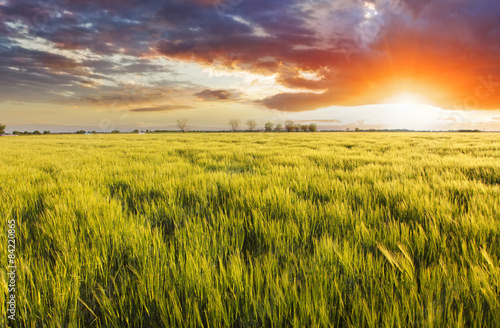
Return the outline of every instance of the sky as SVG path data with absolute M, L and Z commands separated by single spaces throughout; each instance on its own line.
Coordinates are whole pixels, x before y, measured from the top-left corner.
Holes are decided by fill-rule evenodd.
M 32 130 L 59 132 L 83 129 L 104 132 L 113 130 L 130 131 L 134 129 L 174 130 L 178 119 L 187 119 L 192 130 L 227 130 L 229 119 L 255 120 L 261 129 L 266 122 L 281 123 L 288 119 L 303 124 L 316 122 L 321 130 L 370 129 L 456 130 L 461 129 L 500 130 L 500 0 L 307 0 L 301 1 L 265 0 L 0 0 L 0 122 L 7 125 L 6 132 Z

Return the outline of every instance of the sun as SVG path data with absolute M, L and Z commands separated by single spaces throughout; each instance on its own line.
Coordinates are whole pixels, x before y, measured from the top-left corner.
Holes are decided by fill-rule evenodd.
M 430 105 L 430 102 L 424 97 L 418 94 L 408 92 L 404 92 L 395 95 L 387 99 L 387 103 L 392 104 L 406 105 L 411 106 Z
M 394 94 L 392 97 L 386 98 L 385 107 L 387 110 L 387 120 L 391 122 L 391 124 L 400 128 L 416 130 L 427 130 L 435 128 L 436 117 L 442 115 L 439 108 L 434 105 L 428 98 L 419 93 L 409 92 L 400 92 Z

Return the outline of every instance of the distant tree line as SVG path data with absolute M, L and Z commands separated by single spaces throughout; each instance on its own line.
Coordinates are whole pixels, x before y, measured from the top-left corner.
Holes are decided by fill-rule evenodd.
M 463 129 L 461 130 L 456 131 L 458 132 L 482 132 L 481 130 L 477 129 Z
M 40 135 L 43 133 L 41 132 L 37 130 L 36 130 L 32 132 L 26 131 L 21 132 L 19 131 L 13 131 L 13 134 L 18 135 Z M 47 135 L 52 133 L 49 131 L 44 131 L 43 134 Z
M 315 123 L 305 124 L 296 123 L 290 120 L 286 120 L 283 124 L 277 123 L 279 124 L 275 124 L 271 122 L 266 123 L 264 131 L 267 132 L 280 132 L 284 131 L 289 132 L 317 132 L 317 126 Z
M 281 124 L 276 124 L 269 122 L 264 125 L 263 131 L 268 132 L 281 132 L 285 131 L 290 132 L 317 132 L 317 126 L 315 123 L 305 124 L 294 123 L 293 121 L 288 120 Z M 188 123 L 189 123 L 187 119 L 177 119 L 177 128 L 183 133 L 187 132 L 191 129 Z M 241 125 L 241 120 L 237 119 L 231 119 L 228 123 L 232 132 L 237 132 Z M 251 132 L 258 131 L 262 131 L 257 128 L 258 126 L 255 120 L 251 119 L 246 121 L 247 131 Z M 170 133 L 175 131 L 167 130 L 152 130 L 140 131 L 136 128 L 132 133 Z M 23 132 L 19 131 L 12 132 L 17 135 L 42 135 L 40 131 L 36 130 L 32 132 L 26 131 Z M 80 134 L 97 134 L 97 131 L 91 131 L 79 130 L 73 133 Z M 0 125 L 0 134 L 2 134 L 5 128 L 5 125 Z M 122 133 L 118 130 L 112 130 L 110 134 L 117 134 Z M 43 134 L 51 134 L 51 131 L 44 131 Z M 196 131 L 200 133 L 204 131 Z
M 269 122 L 264 125 L 264 132 L 280 132 L 284 131 L 291 132 L 317 132 L 317 126 L 315 123 L 305 124 L 297 124 L 292 121 L 288 120 L 281 124 L 276 124 Z M 177 122 L 177 128 L 184 133 L 190 130 L 187 119 L 178 119 Z M 230 119 L 228 122 L 231 132 L 236 132 L 240 127 L 242 123 L 240 119 Z M 246 131 L 251 132 L 257 131 L 257 125 L 256 120 L 250 119 L 246 121 L 247 128 Z M 171 132 L 169 131 L 158 131 L 158 130 L 154 132 Z
M 268 122 L 264 125 L 264 130 L 258 130 L 256 120 L 250 119 L 246 121 L 247 128 L 246 131 L 252 132 L 256 131 L 273 132 L 317 132 L 317 126 L 315 123 L 305 124 L 296 123 L 290 120 L 286 120 L 283 124 Z M 350 132 L 352 131 L 357 132 L 420 132 L 415 130 L 403 129 L 362 129 L 355 127 L 353 131 L 351 128 L 346 128 L 345 131 Z M 180 131 L 184 133 L 190 131 L 190 127 L 187 119 L 179 119 L 177 122 L 177 126 Z M 18 135 L 48 135 L 52 133 L 49 131 L 43 131 L 43 133 L 38 130 L 32 132 L 28 131 L 13 131 L 13 134 Z M 231 132 L 237 132 L 241 125 L 241 120 L 237 119 L 230 119 L 228 123 Z M 171 133 L 176 131 L 168 130 L 140 130 L 136 129 L 132 132 L 141 134 L 148 133 Z M 463 129 L 459 130 L 450 130 L 447 132 L 482 132 L 481 130 L 475 129 Z M 99 132 L 93 131 L 77 130 L 75 134 L 96 134 Z M 0 123 L 0 135 L 5 133 L 6 125 Z M 112 130 L 110 134 L 117 134 L 122 133 L 118 130 Z M 192 132 L 214 132 L 212 131 L 206 131 L 198 130 Z M 336 130 L 331 132 L 341 132 L 343 131 Z

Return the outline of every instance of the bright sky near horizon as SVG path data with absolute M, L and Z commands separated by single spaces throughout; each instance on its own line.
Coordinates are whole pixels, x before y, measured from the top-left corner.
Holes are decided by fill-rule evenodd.
M 375 0 L 371 1 L 351 0 L 87 0 L 0 0 L 0 123 L 7 124 L 7 131 L 20 130 L 76 131 L 80 129 L 102 131 L 144 129 L 176 129 L 176 119 L 188 118 L 192 129 L 227 130 L 229 118 L 255 119 L 261 128 L 266 122 L 281 123 L 288 119 L 303 123 L 316 122 L 321 129 L 387 129 L 448 130 L 467 129 L 500 130 L 500 2 L 495 0 Z

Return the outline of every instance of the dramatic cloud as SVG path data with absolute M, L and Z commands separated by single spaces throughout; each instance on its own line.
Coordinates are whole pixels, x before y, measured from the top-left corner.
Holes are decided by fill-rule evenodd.
M 156 74 L 171 74 L 172 81 L 180 62 L 223 69 L 229 72 L 242 72 L 273 77 L 278 85 L 287 91 L 250 100 L 264 108 L 293 112 L 306 111 L 334 105 L 350 106 L 385 103 L 388 99 L 401 93 L 418 94 L 426 103 L 449 109 L 500 109 L 500 2 L 493 0 L 375 0 L 371 1 L 275 0 L 230 1 L 220 0 L 100 0 L 41 1 L 3 0 L 0 4 L 0 71 L 2 75 L 0 100 L 31 99 L 47 99 L 47 94 L 71 95 L 95 106 L 132 102 L 139 112 L 162 108 L 151 104 L 155 101 L 161 103 L 177 95 L 157 90 Z M 212 87 L 205 84 L 205 90 L 194 94 L 195 98 L 210 101 L 233 99 L 237 88 L 230 85 Z M 148 79 L 141 87 L 141 93 L 103 93 L 127 81 L 135 82 L 136 75 Z M 159 64 L 158 59 L 168 59 L 169 65 Z M 147 83 L 154 85 L 152 92 L 147 90 Z

